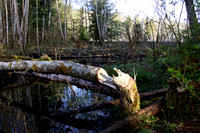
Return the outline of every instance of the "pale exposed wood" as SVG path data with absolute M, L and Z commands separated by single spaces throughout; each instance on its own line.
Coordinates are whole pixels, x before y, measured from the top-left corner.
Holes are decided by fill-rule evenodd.
M 140 110 L 140 98 L 139 94 L 137 90 L 137 86 L 135 80 L 131 78 L 128 74 L 126 74 L 115 68 L 113 69 L 118 73 L 118 77 L 113 76 L 113 79 L 115 86 L 116 84 L 117 88 L 120 92 L 120 106 L 123 112 L 126 113 L 135 113 Z M 136 80 L 136 76 L 135 74 L 135 78 Z
M 156 115 L 158 113 L 163 106 L 163 104 L 164 98 L 162 98 L 153 104 L 141 110 L 136 114 L 133 114 L 129 116 L 125 119 L 119 122 L 104 130 L 99 133 L 122 133 L 122 132 L 124 133 L 129 132 L 136 127 L 137 127 L 138 123 L 140 120 L 139 116 L 144 115 L 145 115 L 147 119 L 149 117 L 147 116 Z

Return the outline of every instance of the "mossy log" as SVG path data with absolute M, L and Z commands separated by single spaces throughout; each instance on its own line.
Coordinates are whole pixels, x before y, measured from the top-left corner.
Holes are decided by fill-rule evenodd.
M 0 62 L 0 71 L 4 71 L 2 72 L 9 71 L 30 71 L 42 73 L 47 73 L 62 74 L 69 75 L 75 77 L 76 77 L 90 81 L 94 82 L 98 82 L 101 79 L 102 75 L 108 76 L 109 77 L 105 70 L 99 67 L 90 66 L 88 65 L 84 65 L 77 63 L 65 61 L 14 61 L 12 62 Z M 114 86 L 111 87 L 115 88 Z

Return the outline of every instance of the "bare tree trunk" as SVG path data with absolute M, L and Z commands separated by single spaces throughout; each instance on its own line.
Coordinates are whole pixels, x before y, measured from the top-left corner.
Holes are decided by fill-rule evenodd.
M 2 19 L 2 15 L 1 4 L 0 6 L 0 41 L 4 40 L 3 39 L 3 26 Z
M 24 33 L 24 46 L 23 44 L 24 50 L 25 50 L 27 42 L 27 38 L 28 26 L 28 22 L 29 8 L 29 0 L 26 0 L 26 4 L 25 2 L 26 6 L 25 5 L 26 9 L 25 18 Z
M 36 0 L 36 32 L 37 46 L 38 51 L 40 54 L 40 50 L 39 39 L 38 26 L 38 0 Z
M 61 35 L 64 42 L 64 37 L 62 27 L 60 15 L 60 11 L 58 5 L 58 1 L 56 0 L 56 4 L 58 16 L 60 29 Z
M 23 48 L 22 36 L 21 31 L 19 17 L 18 10 L 18 6 L 16 0 L 13 0 L 14 4 L 13 2 L 14 6 L 15 14 L 16 21 L 17 29 L 19 40 L 18 40 L 20 48 L 22 53 L 25 54 L 25 52 Z
M 127 36 L 129 41 L 129 49 L 132 50 L 133 49 L 133 45 L 132 38 L 130 32 L 130 25 L 128 25 L 125 27 Z
M 42 43 L 43 47 L 44 45 L 45 41 L 44 43 L 45 31 L 45 15 L 43 13 L 43 24 L 42 37 Z M 46 8 L 46 0 L 44 0 L 44 8 Z
M 67 4 L 68 0 L 65 0 L 65 18 L 64 25 L 65 23 L 64 34 L 65 34 L 64 39 L 64 40 L 66 44 L 67 38 Z
M 10 8 L 11 16 L 12 30 L 12 38 L 13 36 L 11 48 L 13 48 L 13 45 L 15 44 L 12 44 L 15 43 L 16 29 L 16 23 L 15 19 L 16 21 L 14 14 L 14 10 L 13 1 L 10 1 Z
M 199 32 L 198 29 L 199 31 L 198 26 L 198 21 L 196 16 L 196 12 L 195 12 L 193 0 L 184 0 L 185 2 L 187 13 L 188 18 L 189 22 L 189 24 L 191 32 L 191 36 L 193 40 L 197 40 L 198 32 Z
M 8 13 L 7 4 L 7 0 L 4 1 L 5 6 L 5 10 L 6 22 L 6 45 L 8 46 L 9 41 L 8 32 Z

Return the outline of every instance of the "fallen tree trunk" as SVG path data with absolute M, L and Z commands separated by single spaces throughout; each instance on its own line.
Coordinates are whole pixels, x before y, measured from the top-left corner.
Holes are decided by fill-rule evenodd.
M 163 104 L 164 98 L 162 98 L 153 104 L 141 110 L 136 114 L 131 115 L 129 116 L 125 119 L 117 123 L 106 129 L 100 132 L 103 133 L 112 133 L 110 132 L 116 133 L 129 132 L 136 127 L 137 127 L 138 123 L 140 120 L 139 116 L 144 115 L 145 115 L 147 119 L 147 117 L 152 115 L 156 115 L 160 110 L 163 106 Z
M 119 92 L 118 90 L 114 89 L 111 88 L 104 85 L 98 84 L 97 84 L 81 79 L 70 76 L 64 75 L 58 74 L 60 75 L 54 74 L 43 74 L 35 72 L 23 72 L 19 71 L 21 72 L 14 72 L 12 73 L 26 76 L 34 76 L 34 77 L 46 79 L 51 80 L 57 82 L 68 84 L 68 82 L 73 85 L 75 85 L 81 88 L 85 88 L 87 90 L 91 90 L 99 93 L 102 94 L 108 95 L 114 98 L 119 98 L 120 93 Z M 165 95 L 168 89 L 169 88 L 163 88 L 165 89 L 161 89 L 149 92 L 141 93 L 140 94 L 140 99 L 142 100 L 151 99 L 149 98 L 159 97 Z
M 59 75 L 55 74 L 43 74 L 35 72 L 23 72 L 19 71 L 21 72 L 14 72 L 12 73 L 26 76 L 34 76 L 34 77 L 46 79 L 58 82 L 67 84 L 69 83 L 73 85 L 75 85 L 81 88 L 85 88 L 87 90 L 91 90 L 95 92 L 99 92 L 97 93 L 108 95 L 114 98 L 119 98 L 119 91 L 118 91 L 115 89 L 113 89 L 104 85 L 98 84 L 97 84 L 81 79 L 70 76 L 58 74 Z
M 30 71 L 42 73 L 46 73 L 63 74 L 68 75 L 79 78 L 94 82 L 98 82 L 102 80 L 103 76 L 105 76 L 111 80 L 112 80 L 112 78 L 108 76 L 107 72 L 102 68 L 98 67 L 88 66 L 90 65 L 84 65 L 77 63 L 70 62 L 64 61 L 15 61 L 11 62 L 0 62 L 0 71 L 4 71 L 2 72 L 9 71 Z M 112 87 L 112 88 L 116 88 L 113 84 Z

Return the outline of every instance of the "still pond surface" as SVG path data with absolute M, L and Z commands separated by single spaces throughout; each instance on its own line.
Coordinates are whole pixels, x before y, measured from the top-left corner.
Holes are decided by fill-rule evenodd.
M 67 111 L 71 109 L 79 108 L 91 105 L 95 103 L 100 103 L 104 101 L 112 100 L 112 98 L 108 96 L 96 93 L 89 90 L 82 89 L 72 85 L 72 89 L 69 85 L 44 80 L 36 78 L 10 74 L 0 74 L 0 110 L 0 130 L 6 132 L 12 133 L 16 132 L 18 133 L 22 132 L 33 133 L 44 132 L 53 133 L 72 132 L 76 133 L 81 132 L 97 132 L 107 127 L 105 123 L 109 123 L 109 119 L 110 113 L 108 110 L 101 110 L 89 112 L 81 114 L 73 115 L 60 118 L 48 117 L 58 112 L 63 112 Z

